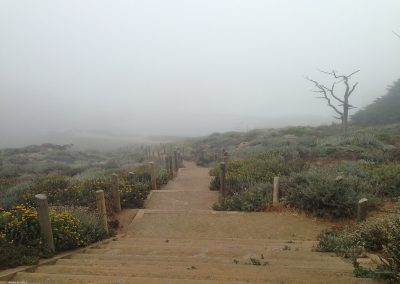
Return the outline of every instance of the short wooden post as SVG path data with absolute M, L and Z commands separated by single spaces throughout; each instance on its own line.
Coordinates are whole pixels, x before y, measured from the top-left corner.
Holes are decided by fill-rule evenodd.
M 174 158 L 175 172 L 177 173 L 179 168 L 178 163 L 177 151 L 174 151 Z
M 275 206 L 279 205 L 279 177 L 274 177 L 273 184 L 273 206 Z
M 363 198 L 359 200 L 357 206 L 357 222 L 362 222 L 366 220 L 367 214 L 367 206 L 368 200 L 367 198 Z
M 177 154 L 178 166 L 178 167 L 182 167 L 182 161 L 181 154 L 178 150 Z
M 133 172 L 129 172 L 128 174 L 128 178 L 127 178 L 130 185 L 133 185 L 135 182 L 135 173 Z
M 221 162 L 220 165 L 220 181 L 219 198 L 219 202 L 221 203 L 224 201 L 226 188 L 226 183 L 225 185 L 226 179 L 226 166 L 225 162 Z
M 224 152 L 223 160 L 226 164 L 228 162 L 229 158 L 229 156 L 227 152 Z
M 120 196 L 118 180 L 118 175 L 114 173 L 114 174 L 111 175 L 111 187 L 113 203 L 113 207 L 116 213 L 117 211 L 117 213 L 121 212 L 121 207 Z
M 109 232 L 108 227 L 107 215 L 106 210 L 106 206 L 105 202 L 104 191 L 102 190 L 97 190 L 96 193 L 96 195 L 97 209 L 100 216 L 100 219 L 101 225 L 104 231 L 107 233 Z
M 174 175 L 173 173 L 172 158 L 171 156 L 167 156 L 168 162 L 168 171 L 171 179 L 172 179 Z
M 167 155 L 165 158 L 165 168 L 169 174 L 169 158 Z
M 40 226 L 41 233 L 43 238 L 47 245 L 47 247 L 51 253 L 55 253 L 55 248 L 50 218 L 47 198 L 45 194 L 37 194 L 36 196 L 35 194 L 36 202 L 38 205 L 38 218 Z
M 149 171 L 150 169 L 151 182 L 152 190 L 157 190 L 157 184 L 156 177 L 155 166 L 154 162 L 149 162 Z

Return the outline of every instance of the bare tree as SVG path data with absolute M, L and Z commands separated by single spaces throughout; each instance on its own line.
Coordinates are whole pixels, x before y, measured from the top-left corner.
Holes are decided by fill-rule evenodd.
M 318 96 L 317 98 L 326 100 L 329 107 L 333 109 L 337 115 L 335 118 L 341 120 L 343 132 L 346 136 L 348 129 L 348 124 L 349 110 L 356 108 L 349 103 L 349 98 L 354 91 L 359 82 L 352 85 L 349 81 L 353 75 L 359 72 L 360 70 L 355 71 L 348 75 L 340 75 L 335 71 L 329 72 L 318 70 L 325 74 L 329 75 L 333 77 L 334 81 L 330 87 L 321 84 L 315 80 L 311 79 L 307 77 L 306 79 L 313 83 L 317 89 L 312 92 L 318 93 L 322 96 Z M 344 84 L 345 89 L 342 95 L 337 94 L 337 90 L 334 88 L 339 84 Z
M 392 31 L 394 35 L 395 35 L 400 38 L 400 34 L 395 32 L 396 31 Z

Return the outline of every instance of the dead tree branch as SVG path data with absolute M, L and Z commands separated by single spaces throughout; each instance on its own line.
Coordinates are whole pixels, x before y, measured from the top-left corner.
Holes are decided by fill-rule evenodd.
M 308 77 L 306 77 L 307 80 L 313 83 L 316 88 L 313 92 L 321 94 L 321 96 L 316 97 L 319 99 L 325 99 L 329 107 L 333 109 L 338 116 L 333 116 L 337 119 L 341 120 L 345 134 L 347 133 L 348 122 L 349 110 L 356 108 L 355 106 L 349 104 L 349 98 L 354 92 L 358 84 L 358 82 L 352 85 L 350 82 L 351 77 L 361 70 L 357 70 L 347 75 L 338 74 L 335 70 L 330 71 L 318 70 L 322 73 L 332 76 L 334 80 L 331 87 L 321 84 L 319 82 Z M 340 83 L 344 84 L 345 90 L 343 95 L 339 96 L 335 88 Z

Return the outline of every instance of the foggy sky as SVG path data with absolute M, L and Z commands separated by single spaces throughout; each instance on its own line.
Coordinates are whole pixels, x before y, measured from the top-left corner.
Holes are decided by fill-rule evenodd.
M 354 78 L 360 84 L 350 101 L 361 108 L 386 92 L 386 86 L 400 77 L 400 41 L 391 31 L 400 31 L 400 1 L 396 0 L 320 0 L 239 1 L 229 0 L 143 0 L 139 1 L 59 0 L 36 1 L 0 0 L 0 133 L 4 138 L 22 137 L 24 133 L 42 133 L 75 129 L 84 130 L 116 130 L 139 135 L 203 135 L 215 131 L 240 130 L 255 127 L 329 123 L 333 114 L 324 101 L 315 99 L 311 91 L 312 85 L 303 78 L 307 76 L 331 82 L 316 69 L 332 70 L 347 73 L 362 69 Z

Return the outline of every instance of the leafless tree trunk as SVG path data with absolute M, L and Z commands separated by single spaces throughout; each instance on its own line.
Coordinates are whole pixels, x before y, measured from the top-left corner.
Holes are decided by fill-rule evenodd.
M 354 108 L 356 108 L 349 103 L 349 97 L 354 91 L 358 83 L 352 85 L 349 81 L 352 76 L 360 71 L 360 69 L 348 75 L 339 75 L 333 70 L 332 72 L 320 71 L 325 74 L 329 75 L 333 77 L 335 81 L 333 82 L 331 88 L 319 83 L 315 80 L 311 79 L 307 77 L 306 79 L 313 83 L 317 89 L 313 91 L 322 95 L 316 98 L 325 99 L 327 102 L 329 107 L 333 109 L 337 115 L 335 118 L 341 120 L 342 124 L 343 133 L 347 136 L 348 128 L 348 124 L 349 110 Z M 343 83 L 345 87 L 344 94 L 341 96 L 337 95 L 335 88 L 339 83 Z

